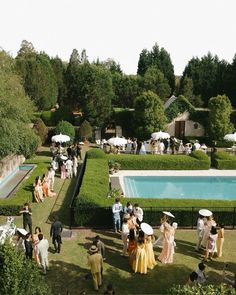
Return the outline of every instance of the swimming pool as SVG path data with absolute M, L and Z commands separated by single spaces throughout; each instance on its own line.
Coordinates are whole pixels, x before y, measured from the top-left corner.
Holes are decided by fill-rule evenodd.
M 0 181 L 0 199 L 2 199 L 6 198 L 10 196 L 15 192 L 19 185 L 27 176 L 34 168 L 36 166 L 32 164 L 23 164 L 19 166 L 14 170 L 14 171 L 5 178 L 4 179 Z
M 124 190 L 125 196 L 129 197 L 152 198 L 158 198 L 162 199 L 166 198 L 177 199 L 201 199 L 224 200 L 236 200 L 236 176 L 124 176 L 123 180 L 124 184 Z

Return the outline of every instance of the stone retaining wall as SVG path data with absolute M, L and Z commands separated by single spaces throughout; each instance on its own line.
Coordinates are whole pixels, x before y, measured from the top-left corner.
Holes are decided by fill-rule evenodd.
M 0 160 L 0 185 L 10 174 L 16 170 L 18 166 L 22 164 L 25 160 L 25 157 L 22 155 L 10 155 Z

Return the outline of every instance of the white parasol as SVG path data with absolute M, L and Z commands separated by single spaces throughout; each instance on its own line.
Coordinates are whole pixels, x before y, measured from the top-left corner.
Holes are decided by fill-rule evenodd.
M 70 137 L 68 135 L 64 135 L 60 133 L 61 134 L 52 136 L 51 141 L 53 142 L 57 142 L 61 143 L 70 141 Z
M 167 211 L 163 211 L 164 214 L 171 217 L 175 218 L 175 217 L 171 212 Z
M 232 141 L 235 142 L 236 140 L 236 132 L 232 134 L 226 134 L 224 137 L 224 139 L 228 141 Z
M 211 216 L 213 214 L 210 210 L 206 209 L 200 209 L 199 212 L 200 215 L 206 217 Z
M 158 131 L 160 132 L 155 132 L 151 134 L 151 137 L 155 140 L 163 139 L 167 139 L 171 137 L 170 136 L 167 132 Z
M 148 235 L 152 235 L 153 233 L 153 229 L 149 224 L 145 223 L 141 223 L 141 229 L 144 233 Z
M 121 137 L 113 137 L 107 140 L 107 142 L 108 144 L 116 146 L 125 146 L 123 145 L 127 144 L 127 140 L 125 138 Z
M 17 228 L 17 231 L 24 236 L 26 236 L 28 233 L 25 229 L 21 228 Z

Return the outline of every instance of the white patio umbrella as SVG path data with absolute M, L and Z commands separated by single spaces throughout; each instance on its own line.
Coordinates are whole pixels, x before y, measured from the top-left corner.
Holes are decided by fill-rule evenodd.
M 155 140 L 162 139 L 166 139 L 170 138 L 170 135 L 166 132 L 158 131 L 160 132 L 155 132 L 151 134 L 151 137 Z
M 224 137 L 225 140 L 230 141 L 236 142 L 236 132 L 232 134 L 226 134 Z
M 64 135 L 60 133 L 61 134 L 52 136 L 51 141 L 53 142 L 57 142 L 61 143 L 70 141 L 70 137 L 68 135 Z
M 127 140 L 125 138 L 121 137 L 113 137 L 107 140 L 107 142 L 108 144 L 116 146 L 125 146 L 123 145 L 127 144 Z

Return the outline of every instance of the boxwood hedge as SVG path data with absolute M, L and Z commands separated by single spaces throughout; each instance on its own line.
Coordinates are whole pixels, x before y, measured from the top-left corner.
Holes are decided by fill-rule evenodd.
M 121 164 L 121 169 L 124 170 L 206 170 L 210 168 L 210 159 L 206 154 L 201 151 L 194 151 L 190 156 L 186 155 L 108 155 L 108 159 L 117 162 Z
M 215 168 L 222 170 L 228 170 L 232 169 L 232 170 L 236 169 L 236 156 L 223 151 L 219 151 L 219 152 L 214 153 L 212 157 L 213 164 Z

